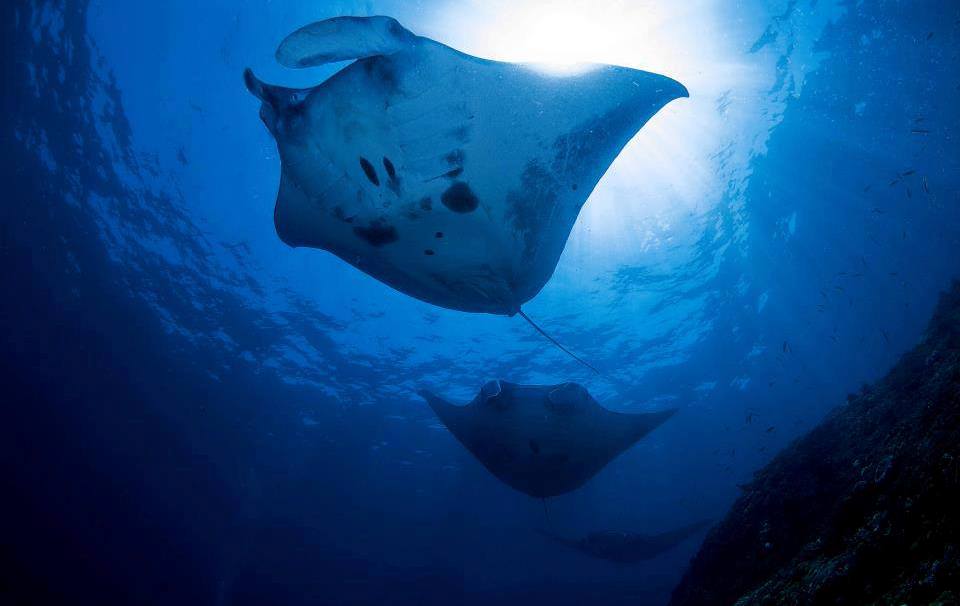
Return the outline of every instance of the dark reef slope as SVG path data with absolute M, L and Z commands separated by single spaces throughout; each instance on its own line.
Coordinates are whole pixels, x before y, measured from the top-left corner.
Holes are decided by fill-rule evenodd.
M 885 378 L 850 398 L 818 427 L 786 449 L 750 482 L 724 521 L 712 531 L 673 595 L 671 605 L 788 604 L 957 604 L 960 593 L 960 375 L 960 282 L 943 295 L 922 342 L 900 360 Z

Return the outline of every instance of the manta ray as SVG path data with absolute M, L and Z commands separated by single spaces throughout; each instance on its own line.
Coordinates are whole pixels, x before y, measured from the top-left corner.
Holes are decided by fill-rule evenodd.
M 354 61 L 315 88 L 294 89 L 264 84 L 247 69 L 245 85 L 262 103 L 260 116 L 276 140 L 282 167 L 273 223 L 281 240 L 291 246 L 323 249 L 401 292 L 431 304 L 455 310 L 513 316 L 540 291 L 552 275 L 581 207 L 624 145 L 669 101 L 689 95 L 683 85 L 665 76 L 617 66 L 597 65 L 577 75 L 552 75 L 529 65 L 484 60 L 410 32 L 391 17 L 337 17 L 308 25 L 286 37 L 275 56 L 284 67 L 304 68 L 342 61 Z
M 536 498 L 553 497 L 579 488 L 613 459 L 673 415 L 677 410 L 666 410 L 652 413 L 630 414 L 613 412 L 600 406 L 582 385 L 571 383 L 552 385 L 523 385 L 491 380 L 483 386 L 477 396 L 466 406 L 454 405 L 425 390 L 420 393 L 447 428 L 494 476 L 511 487 Z
M 579 539 L 570 539 L 546 532 L 541 533 L 551 539 L 595 558 L 622 563 L 632 563 L 651 559 L 672 549 L 687 539 L 709 526 L 713 520 L 701 520 L 673 530 L 653 535 L 612 531 L 596 532 Z

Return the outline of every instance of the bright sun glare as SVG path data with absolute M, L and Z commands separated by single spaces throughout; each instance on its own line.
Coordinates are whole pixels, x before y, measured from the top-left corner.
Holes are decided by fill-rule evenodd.
M 717 158 L 736 139 L 751 141 L 744 130 L 753 106 L 720 102 L 731 90 L 752 93 L 767 85 L 743 64 L 742 43 L 720 27 L 718 14 L 726 3 L 721 0 L 693 0 L 678 2 L 643 0 L 541 1 L 497 0 L 451 2 L 434 25 L 434 33 L 444 42 L 477 56 L 506 61 L 530 63 L 559 76 L 578 74 L 592 63 L 614 64 L 668 75 L 686 85 L 692 96 L 670 104 L 649 122 L 621 154 L 595 190 L 582 212 L 566 253 L 586 262 L 591 247 L 602 239 L 605 263 L 631 262 L 636 255 L 667 244 L 663 234 L 678 235 L 671 225 L 690 215 L 706 213 L 734 175 L 723 174 Z

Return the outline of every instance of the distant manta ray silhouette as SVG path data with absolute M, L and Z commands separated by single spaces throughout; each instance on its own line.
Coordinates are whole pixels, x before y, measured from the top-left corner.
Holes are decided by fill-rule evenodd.
M 576 383 L 553 385 L 523 385 L 491 380 L 482 387 L 479 394 L 466 406 L 456 406 L 427 391 L 419 392 L 450 432 L 498 479 L 515 489 L 536 498 L 545 499 L 577 489 L 593 477 L 609 462 L 675 414 L 675 409 L 649 413 L 627 414 L 610 411 L 600 406 L 584 387 Z
M 316 87 L 293 89 L 264 84 L 248 69 L 245 74 L 246 87 L 263 102 L 260 116 L 277 141 L 282 168 L 274 219 L 277 235 L 288 245 L 324 249 L 399 291 L 429 303 L 454 310 L 512 316 L 541 290 L 553 273 L 581 208 L 608 167 L 635 133 L 669 101 L 689 95 L 681 84 L 663 75 L 603 64 L 576 75 L 549 75 L 530 66 L 479 59 L 404 29 L 394 18 L 380 17 L 335 17 L 303 27 L 283 40 L 275 56 L 285 67 L 300 68 L 347 60 L 357 60 Z
M 672 549 L 689 538 L 695 535 L 712 524 L 713 520 L 702 520 L 665 532 L 650 535 L 646 534 L 612 531 L 595 532 L 578 539 L 569 539 L 551 532 L 541 531 L 543 535 L 552 540 L 595 558 L 621 563 L 633 563 L 652 559 Z

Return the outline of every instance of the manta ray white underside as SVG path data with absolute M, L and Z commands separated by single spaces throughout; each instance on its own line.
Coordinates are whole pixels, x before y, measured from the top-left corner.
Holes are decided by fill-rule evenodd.
M 276 139 L 282 163 L 281 186 L 275 209 L 276 232 L 289 245 L 324 249 L 400 291 L 435 305 L 462 311 L 512 315 L 539 292 L 552 275 L 580 209 L 610 164 L 636 132 L 669 101 L 688 95 L 683 85 L 662 75 L 602 64 L 574 76 L 549 75 L 525 65 L 479 59 L 407 31 L 396 20 L 385 17 L 342 17 L 314 23 L 292 34 L 281 44 L 276 58 L 287 67 L 306 67 L 342 60 L 357 60 L 315 88 L 298 90 L 266 85 L 247 70 L 246 85 L 263 102 L 261 116 Z

